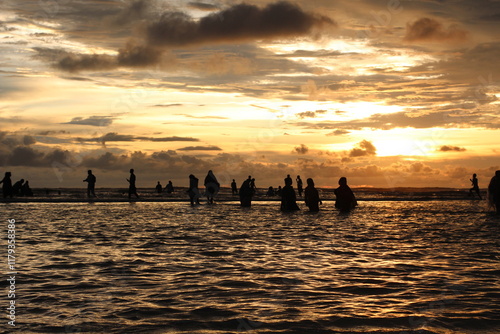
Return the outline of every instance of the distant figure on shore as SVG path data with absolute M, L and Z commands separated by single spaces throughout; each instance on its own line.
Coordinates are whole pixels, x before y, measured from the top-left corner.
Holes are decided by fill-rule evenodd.
M 231 183 L 231 187 L 232 195 L 234 195 L 238 193 L 237 183 L 236 182 L 234 178 Z
M 252 199 L 254 193 L 251 184 L 252 180 L 250 176 L 242 183 L 242 184 L 239 190 L 240 204 L 243 207 L 251 207 L 251 203 Z
M 471 183 L 472 183 L 472 187 L 469 191 L 469 196 L 475 197 L 474 196 L 473 192 L 474 190 L 477 194 L 480 200 L 482 200 L 482 197 L 480 193 L 480 188 L 479 190 L 477 175 L 475 174 L 474 173 L 472 179 L 470 179 Z
M 323 204 L 319 197 L 319 193 L 317 189 L 315 187 L 314 182 L 312 178 L 309 178 L 305 181 L 307 182 L 307 186 L 305 189 L 304 196 L 305 204 L 309 207 L 309 211 L 312 212 L 318 212 L 319 210 L 319 204 Z
M 488 197 L 489 205 L 494 207 L 496 211 L 497 214 L 500 214 L 500 170 L 496 170 L 495 175 L 491 180 L 488 187 Z
M 128 179 L 126 179 L 129 183 L 128 198 L 130 199 L 132 195 L 135 195 L 137 199 L 140 196 L 137 194 L 136 181 L 136 177 L 134 173 L 134 169 L 130 169 L 130 178 Z
M 200 204 L 199 199 L 201 195 L 199 191 L 198 186 L 199 179 L 197 178 L 192 174 L 190 174 L 189 177 L 189 187 L 187 192 L 188 192 L 190 198 L 190 202 L 193 207 L 195 203 L 198 205 Z
M 250 182 L 250 186 L 252 190 L 252 194 L 255 195 L 257 192 L 256 184 L 255 183 L 255 178 L 251 178 Z M 250 176 L 249 177 L 250 179 Z
M 296 181 L 297 183 L 297 189 L 299 197 L 303 196 L 302 195 L 303 189 L 303 182 L 301 178 L 300 179 L 300 175 L 297 175 Z
M 7 198 L 8 197 L 12 198 L 13 196 L 13 190 L 11 176 L 11 172 L 6 172 L 4 177 L 0 182 L 1 185 L 2 183 L 3 198 Z
M 350 188 L 347 184 L 347 180 L 345 177 L 341 177 L 338 182 L 339 183 L 339 187 L 333 191 L 336 196 L 336 200 L 335 207 L 342 212 L 348 212 L 352 210 L 357 204 L 354 194 Z
M 163 188 L 160 182 L 161 181 L 157 181 L 157 185 L 156 185 L 155 189 L 157 193 L 162 193 Z
M 266 194 L 266 196 L 270 197 L 275 196 L 275 191 L 273 187 L 271 186 L 270 185 Z
M 15 196 L 21 195 L 21 190 L 24 183 L 24 179 L 20 179 L 19 181 L 15 182 L 13 186 L 12 187 L 12 194 Z
M 95 188 L 96 178 L 94 174 L 93 176 L 92 170 L 88 170 L 88 174 L 86 179 L 83 180 L 83 182 L 87 182 L 87 196 L 88 198 L 93 197 L 97 197 L 95 194 Z
M 206 176 L 204 181 L 205 191 L 205 195 L 207 198 L 207 203 L 212 204 L 214 200 L 214 198 L 218 193 L 220 189 L 220 185 L 212 171 L 213 170 L 209 170 L 207 176 Z
M 296 196 L 295 191 L 292 186 L 292 182 L 291 178 L 288 177 L 284 179 L 285 185 L 282 189 L 281 210 L 281 211 L 288 212 L 299 210 L 300 210 L 296 202 Z
M 173 182 L 169 180 L 167 186 L 166 184 L 165 190 L 167 194 L 170 194 L 174 192 L 174 188 L 172 183 Z
M 286 180 L 288 180 L 292 183 L 289 184 L 292 185 L 293 184 L 292 177 L 291 179 L 290 174 L 287 174 Z M 287 182 L 289 181 L 285 181 L 285 185 Z
M 29 185 L 29 181 L 27 179 L 23 186 L 21 191 L 24 196 L 33 196 L 33 193 Z
M 280 186 L 278 186 L 278 189 L 276 191 L 276 196 L 277 194 L 280 198 L 282 195 L 282 187 Z

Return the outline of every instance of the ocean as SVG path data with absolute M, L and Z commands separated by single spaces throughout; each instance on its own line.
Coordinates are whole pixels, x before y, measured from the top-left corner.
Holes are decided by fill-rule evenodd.
M 357 209 L 346 215 L 334 210 L 333 201 L 325 201 L 319 213 L 299 212 L 281 213 L 277 202 L 256 201 L 251 208 L 242 208 L 233 201 L 192 207 L 186 202 L 79 203 L 0 203 L 4 223 L 3 251 L 7 254 L 7 218 L 15 220 L 15 283 L 15 328 L 8 324 L 9 282 L 2 280 L 5 293 L 2 299 L 5 332 L 34 333 L 396 333 L 500 333 L 500 218 L 487 209 L 484 201 L 459 200 L 393 201 L 361 201 Z M 4 272 L 9 271 L 4 260 Z

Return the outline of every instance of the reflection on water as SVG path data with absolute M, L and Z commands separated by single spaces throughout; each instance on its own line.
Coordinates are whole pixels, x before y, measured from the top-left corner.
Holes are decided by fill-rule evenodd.
M 282 214 L 275 203 L 257 203 L 250 209 L 241 209 L 236 203 L 191 207 L 184 203 L 20 204 L 2 205 L 7 218 L 16 218 L 19 257 L 18 296 L 18 323 L 23 333 L 64 333 L 87 332 L 120 333 L 232 333 L 243 331 L 258 333 L 492 333 L 500 332 L 499 243 L 500 219 L 484 211 L 483 206 L 469 201 L 437 202 L 365 202 L 354 213 L 342 215 L 333 210 L 331 201 L 319 215 L 302 212 Z

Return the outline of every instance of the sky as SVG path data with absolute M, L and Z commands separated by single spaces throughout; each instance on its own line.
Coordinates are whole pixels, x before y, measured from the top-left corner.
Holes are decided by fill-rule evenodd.
M 335 187 L 340 176 L 345 176 L 352 187 L 470 187 L 472 174 L 476 172 L 483 189 L 500 166 L 499 130 L 500 126 L 500 0 L 348 0 L 250 1 L 216 0 L 188 1 L 66 0 L 26 1 L 0 0 L 0 174 L 11 170 L 14 180 L 29 179 L 31 187 L 83 187 L 88 168 L 97 176 L 97 187 L 127 187 L 128 169 L 135 168 L 138 187 L 154 187 L 157 181 L 187 187 L 189 173 L 202 180 L 211 168 L 223 186 L 235 179 L 239 185 L 249 174 L 256 178 L 257 187 L 280 186 L 287 174 L 313 178 L 319 187 Z

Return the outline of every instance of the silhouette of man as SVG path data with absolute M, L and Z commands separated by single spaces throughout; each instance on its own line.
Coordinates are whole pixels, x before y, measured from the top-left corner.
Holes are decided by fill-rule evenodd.
M 190 174 L 189 177 L 189 187 L 187 192 L 188 192 L 190 198 L 190 202 L 193 207 L 195 203 L 195 201 L 198 206 L 200 204 L 199 199 L 201 196 L 198 187 L 199 179 L 197 178 L 192 174 Z
M 336 196 L 336 200 L 335 207 L 339 209 L 342 212 L 348 212 L 354 208 L 357 204 L 354 194 L 350 188 L 347 184 L 347 180 L 345 177 L 341 177 L 338 182 L 340 186 L 333 191 Z
M 498 214 L 500 214 L 500 170 L 495 171 L 495 175 L 491 180 L 488 187 L 488 199 L 491 205 L 495 207 L 497 215 Z
M 12 187 L 12 194 L 17 196 L 18 195 L 20 194 L 22 187 L 24 183 L 24 179 L 21 179 L 15 183 L 14 184 Z
M 296 203 L 296 196 L 295 191 L 292 186 L 292 179 L 288 177 L 284 179 L 285 185 L 282 189 L 281 210 L 286 212 L 300 210 L 297 204 Z
M 93 197 L 97 197 L 95 194 L 95 187 L 96 179 L 95 175 L 92 174 L 92 170 L 88 170 L 88 173 L 87 178 L 82 182 L 87 182 L 87 196 L 88 198 Z
M 253 191 L 251 184 L 252 180 L 250 175 L 242 184 L 239 190 L 240 204 L 243 207 L 251 207 L 251 203 L 254 192 Z
M 476 174 L 473 174 L 472 180 L 471 178 L 470 180 L 472 184 L 472 188 L 469 191 L 469 196 L 470 196 L 474 197 L 473 192 L 474 191 L 476 192 L 480 200 L 482 200 L 482 195 L 481 197 L 480 190 L 478 184 L 478 180 Z
M 297 183 L 298 194 L 301 198 L 302 195 L 303 189 L 303 182 L 301 178 L 300 179 L 300 175 L 297 175 L 296 181 Z
M 173 181 L 168 181 L 168 183 L 165 188 L 165 189 L 168 195 L 169 194 L 171 193 L 174 192 L 174 188 L 172 182 Z
M 33 193 L 29 185 L 29 181 L 27 179 L 22 188 L 22 192 L 24 195 L 25 196 L 33 196 Z
M 308 178 L 306 181 L 307 183 L 307 187 L 305 188 L 304 197 L 305 202 L 306 206 L 308 206 L 310 211 L 313 212 L 318 212 L 319 210 L 319 204 L 323 204 L 319 197 L 319 193 L 317 189 L 315 187 L 314 182 L 312 178 Z
M 162 193 L 162 188 L 163 190 L 162 184 L 161 186 L 160 182 L 159 180 L 156 186 L 156 188 L 155 188 L 157 193 Z
M 1 185 L 2 183 L 3 198 L 7 198 L 8 197 L 12 198 L 13 196 L 13 190 L 11 176 L 11 172 L 6 172 L 4 177 L 0 182 Z
M 130 200 L 131 196 L 131 195 L 135 195 L 137 199 L 140 196 L 137 194 L 136 183 L 136 177 L 134 173 L 134 169 L 130 169 L 130 178 L 128 179 L 126 179 L 129 183 L 128 197 Z
M 204 181 L 204 185 L 206 189 L 205 192 L 207 198 L 207 202 L 211 204 L 213 203 L 214 199 L 214 197 L 218 194 L 220 187 L 220 185 L 212 171 L 210 169 Z
M 237 184 L 234 178 L 231 183 L 232 196 L 233 195 L 235 194 L 238 193 Z

